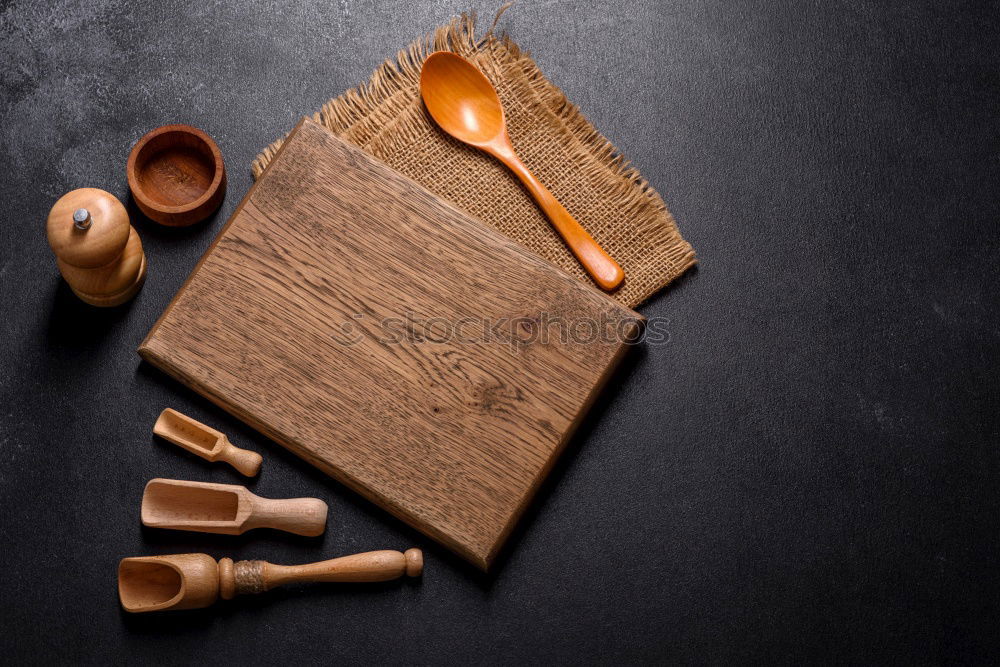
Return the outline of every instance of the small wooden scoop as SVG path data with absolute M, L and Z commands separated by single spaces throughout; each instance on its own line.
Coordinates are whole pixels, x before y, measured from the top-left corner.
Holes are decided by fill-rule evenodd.
M 134 613 L 202 608 L 212 605 L 218 598 L 231 599 L 237 594 L 260 593 L 290 582 L 381 582 L 406 576 L 417 577 L 423 572 L 423 556 L 419 549 L 411 548 L 404 553 L 390 550 L 366 552 L 316 563 L 294 566 L 275 565 L 264 561 L 240 561 L 235 563 L 228 557 L 217 562 L 207 554 L 187 554 L 126 558 L 119 563 L 118 587 L 121 604 L 126 611 Z
M 315 498 L 269 499 L 255 495 L 243 486 L 167 479 L 153 479 L 146 484 L 141 507 L 141 519 L 143 524 L 150 527 L 234 535 L 256 528 L 271 528 L 305 536 L 317 536 L 325 531 L 328 508 L 327 503 Z
M 252 477 L 258 473 L 263 459 L 258 453 L 236 447 L 230 443 L 226 435 L 172 409 L 167 408 L 161 414 L 153 428 L 155 434 L 175 444 L 208 461 L 223 461 L 230 464 L 245 476 Z

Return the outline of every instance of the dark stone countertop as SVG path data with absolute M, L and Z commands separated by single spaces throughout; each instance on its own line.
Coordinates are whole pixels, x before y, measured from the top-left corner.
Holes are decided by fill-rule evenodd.
M 250 185 L 249 164 L 256 152 L 330 97 L 365 79 L 380 61 L 469 5 L 448 1 L 161 2 L 0 0 L 0 198 L 8 214 L 0 229 L 0 530 L 3 540 L 2 655 L 14 662 L 306 664 L 744 662 L 924 663 L 989 661 L 996 658 L 1000 367 L 998 301 L 998 14 L 996 3 L 522 1 L 500 23 L 663 194 L 701 265 L 639 310 L 668 322 L 669 342 L 636 350 L 568 449 L 493 575 L 483 575 L 143 363 L 135 349 Z M 60 194 L 82 185 L 103 188 L 126 200 L 125 163 L 130 147 L 146 130 L 168 122 L 191 122 L 217 139 L 229 167 L 229 191 L 221 212 L 200 227 L 170 231 L 134 215 L 150 263 L 148 282 L 131 305 L 106 312 L 83 307 L 60 280 L 42 230 L 47 211 Z M 230 537 L 142 530 L 137 509 L 145 481 L 156 476 L 236 482 L 242 478 L 152 440 L 151 424 L 166 405 L 207 421 L 267 458 L 254 492 L 267 496 L 319 496 L 332 506 L 327 536 L 315 540 L 262 532 Z M 119 610 L 114 573 L 122 556 L 194 551 L 296 564 L 374 548 L 425 548 L 427 571 L 421 583 L 294 588 L 186 614 L 129 616 Z M 500 3 L 472 2 L 486 25 Z

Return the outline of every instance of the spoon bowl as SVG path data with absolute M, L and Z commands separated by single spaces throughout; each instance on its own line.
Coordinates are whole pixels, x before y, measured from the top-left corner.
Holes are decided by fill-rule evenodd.
M 483 73 L 470 62 L 450 52 L 436 52 L 427 58 L 421 72 L 421 92 L 429 113 L 443 129 L 460 141 L 478 147 L 488 144 L 505 131 L 505 118 L 501 103 L 495 89 Z
M 251 503 L 238 491 L 244 487 L 225 485 L 188 482 L 173 480 L 155 479 L 147 483 L 141 505 L 141 519 L 143 524 L 149 527 L 169 528 L 229 534 L 238 534 L 251 511 Z
M 118 586 L 121 603 L 126 611 L 134 613 L 169 610 L 192 609 L 207 607 L 218 598 L 219 576 L 216 561 L 206 554 L 179 554 L 177 555 L 126 558 L 120 562 L 118 574 Z
M 168 407 L 161 414 L 154 426 L 154 433 L 203 457 L 212 457 L 218 455 L 224 447 L 225 436 L 221 433 L 202 424 Z

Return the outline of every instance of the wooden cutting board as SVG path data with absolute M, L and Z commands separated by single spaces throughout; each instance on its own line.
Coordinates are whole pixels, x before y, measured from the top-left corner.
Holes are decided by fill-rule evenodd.
M 303 120 L 244 200 L 138 350 L 144 358 L 317 467 L 485 570 L 627 346 L 622 337 L 635 335 L 642 317 L 580 282 L 309 120 Z

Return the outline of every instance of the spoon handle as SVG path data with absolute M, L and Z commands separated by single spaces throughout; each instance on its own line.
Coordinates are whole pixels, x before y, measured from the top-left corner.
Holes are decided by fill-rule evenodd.
M 389 550 L 366 552 L 315 563 L 292 566 L 277 565 L 263 561 L 241 561 L 234 563 L 231 559 L 225 558 L 219 561 L 220 593 L 224 599 L 231 599 L 235 594 L 260 593 L 290 582 L 380 582 L 399 578 L 405 575 L 416 577 L 422 573 L 423 555 L 419 549 L 409 549 L 405 553 Z
M 225 439 L 222 448 L 217 457 L 217 460 L 223 461 L 229 464 L 245 476 L 250 477 L 256 476 L 260 469 L 262 462 L 262 457 L 259 453 L 237 447 Z
M 531 172 L 509 146 L 493 147 L 492 153 L 512 170 L 519 178 L 535 199 L 571 251 L 597 284 L 606 291 L 613 290 L 621 284 L 624 274 L 620 266 L 616 263 L 552 194 Z
M 243 525 L 243 531 L 255 528 L 269 528 L 312 537 L 320 535 L 325 531 L 328 512 L 328 505 L 321 500 L 314 498 L 271 499 L 253 496 L 252 512 Z

